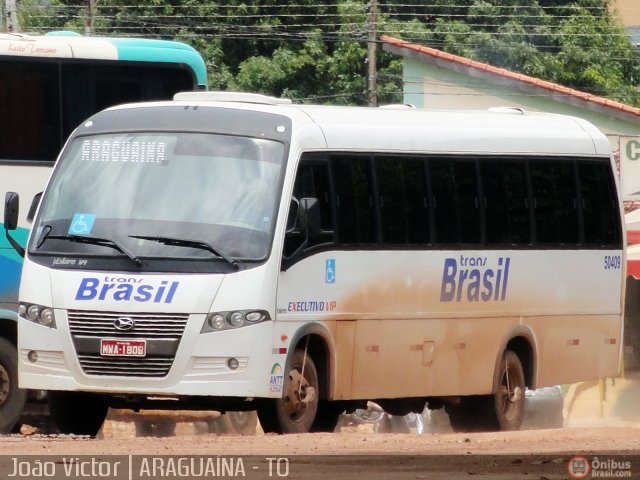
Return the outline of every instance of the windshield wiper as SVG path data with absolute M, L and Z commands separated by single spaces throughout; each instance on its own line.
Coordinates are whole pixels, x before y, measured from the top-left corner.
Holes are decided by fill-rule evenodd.
M 47 240 L 51 239 L 54 240 L 65 240 L 73 242 L 109 247 L 118 251 L 125 255 L 137 264 L 142 266 L 142 261 L 125 247 L 120 243 L 112 239 L 89 236 L 69 234 L 61 235 L 52 235 L 47 233 L 38 241 L 38 248 Z
M 178 238 L 162 236 L 130 235 L 128 236 L 132 238 L 154 241 L 166 245 L 194 248 L 208 251 L 213 254 L 223 259 L 237 270 L 239 267 L 238 261 L 230 257 L 216 248 L 206 241 L 198 240 L 194 240 Z

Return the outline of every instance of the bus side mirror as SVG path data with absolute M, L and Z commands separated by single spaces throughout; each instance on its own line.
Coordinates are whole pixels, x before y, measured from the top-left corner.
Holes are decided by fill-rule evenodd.
M 19 195 L 14 192 L 7 192 L 5 196 L 4 222 L 5 234 L 8 241 L 11 245 L 22 258 L 26 254 L 24 249 L 14 238 L 10 236 L 9 232 L 16 230 L 18 225 L 19 205 Z
M 308 238 L 315 238 L 321 233 L 321 222 L 319 201 L 316 198 L 306 197 L 299 200 L 293 197 L 291 203 L 287 220 L 286 232 L 291 233 L 297 231 L 304 234 Z
M 35 214 L 40 203 L 43 193 L 44 192 L 38 192 L 33 198 L 29 211 L 27 215 L 27 220 L 30 224 L 32 222 L 35 216 Z
M 292 233 L 299 225 L 299 217 L 301 212 L 300 205 L 299 201 L 294 197 L 291 198 L 289 213 L 288 214 L 286 229 L 286 233 Z
M 303 214 L 306 230 L 307 238 L 315 238 L 319 236 L 321 232 L 321 226 L 320 205 L 317 198 L 302 198 L 300 201 L 300 209 Z
M 4 227 L 6 231 L 13 231 L 17 229 L 18 222 L 19 208 L 19 195 L 15 192 L 7 192 L 5 196 L 4 221 Z
M 287 220 L 286 233 L 289 234 L 295 232 L 303 235 L 301 242 L 297 247 L 294 252 L 287 257 L 283 258 L 282 270 L 285 271 L 293 264 L 300 255 L 310 244 L 309 240 L 316 238 L 321 234 L 321 224 L 320 205 L 317 198 L 308 197 L 298 200 L 294 197 L 292 197 L 289 213 Z

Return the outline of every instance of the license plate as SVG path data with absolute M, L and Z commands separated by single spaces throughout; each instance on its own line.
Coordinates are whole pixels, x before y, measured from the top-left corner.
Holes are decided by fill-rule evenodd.
M 125 340 L 103 339 L 102 338 L 100 346 L 100 354 L 103 356 L 113 356 L 136 357 L 142 357 L 146 356 L 146 340 Z

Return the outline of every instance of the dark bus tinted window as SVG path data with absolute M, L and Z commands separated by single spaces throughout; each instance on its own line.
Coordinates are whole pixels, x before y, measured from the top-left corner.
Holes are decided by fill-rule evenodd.
M 338 240 L 341 244 L 361 244 L 374 243 L 376 239 L 374 227 L 374 214 L 369 162 L 369 157 L 357 156 L 337 156 L 332 159 L 332 175 L 335 183 L 336 191 L 337 230 Z
M 92 114 L 111 106 L 134 101 L 169 99 L 178 91 L 193 90 L 196 80 L 191 73 L 176 66 L 163 67 L 144 64 L 130 64 L 101 62 L 97 64 L 66 61 L 16 60 L 0 57 L 0 160 L 24 160 L 53 161 L 72 130 Z
M 475 244 L 480 243 L 480 217 L 478 199 L 478 190 L 475 160 L 452 160 L 430 159 L 429 165 L 432 199 L 435 223 L 435 233 L 436 243 L 443 244 Z
M 424 159 L 416 157 L 383 157 L 375 158 L 377 180 L 379 197 L 380 219 L 383 243 L 390 244 L 425 244 L 430 242 L 429 222 L 428 197 L 425 180 Z
M 551 162 L 545 161 L 530 161 L 530 169 L 533 194 L 536 235 L 536 242 L 542 244 L 577 244 L 579 240 L 579 229 L 577 207 L 576 180 L 574 173 L 574 162 L 570 161 Z
M 613 173 L 608 163 L 582 162 L 578 166 L 581 190 L 583 217 L 585 234 L 584 242 L 588 245 L 619 245 L 621 241 L 620 222 Z
M 294 197 L 298 200 L 305 198 L 314 198 L 318 200 L 321 219 L 321 234 L 317 237 L 309 239 L 309 246 L 312 246 L 334 241 L 333 212 L 333 199 L 331 191 L 329 177 L 328 162 L 321 158 L 315 159 L 312 157 L 303 159 L 300 164 L 294 187 Z M 289 243 L 296 246 L 304 239 L 297 239 Z M 292 253 L 289 248 L 286 253 Z
M 54 161 L 61 147 L 61 137 L 58 64 L 52 63 L 29 63 L 4 60 L 0 59 L 0 159 L 33 160 L 45 160 Z
M 530 243 L 531 239 L 528 203 L 528 193 L 525 161 L 504 161 L 488 160 L 480 163 L 485 213 L 487 243 L 498 245 L 521 245 Z
M 294 192 L 297 198 L 308 196 L 317 198 L 321 206 L 322 232 L 320 237 L 308 240 L 310 247 L 341 246 L 361 246 L 365 248 L 394 249 L 401 245 L 411 248 L 515 248 L 591 248 L 620 247 L 622 237 L 615 180 L 608 159 L 517 157 L 496 157 L 397 155 L 372 153 L 368 155 L 330 152 L 325 154 L 305 154 L 298 170 Z M 287 241 L 298 246 L 305 240 L 288 235 Z M 293 251 L 285 246 L 285 254 Z

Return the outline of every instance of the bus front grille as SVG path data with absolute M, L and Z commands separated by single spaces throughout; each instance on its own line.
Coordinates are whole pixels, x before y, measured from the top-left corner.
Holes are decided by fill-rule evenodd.
M 69 310 L 67 314 L 70 331 L 79 363 L 84 373 L 88 375 L 95 375 L 125 377 L 163 377 L 167 375 L 172 365 L 178 347 L 188 320 L 189 314 L 99 312 L 95 311 L 81 311 Z M 105 355 L 101 355 L 101 344 L 102 340 L 145 341 L 146 354 L 142 357 Z
M 69 328 L 73 336 L 78 335 L 88 337 L 99 337 L 154 338 L 169 338 L 180 339 L 184 330 L 188 319 L 188 314 L 139 313 L 98 312 L 90 311 L 78 311 L 68 310 L 68 316 Z M 129 330 L 120 330 L 115 326 L 119 319 L 130 319 L 133 323 L 133 327 Z
M 131 377 L 162 377 L 166 376 L 173 362 L 173 357 L 148 356 L 143 358 L 127 357 L 105 357 L 98 354 L 79 354 L 78 357 L 81 366 L 85 374 L 92 375 Z

